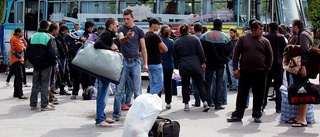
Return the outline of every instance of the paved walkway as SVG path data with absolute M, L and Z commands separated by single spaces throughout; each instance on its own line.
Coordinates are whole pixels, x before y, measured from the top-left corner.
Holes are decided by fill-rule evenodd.
M 60 104 L 56 106 L 56 110 L 43 112 L 30 110 L 29 104 L 29 100 L 21 100 L 13 98 L 13 87 L 9 88 L 5 86 L 5 79 L 7 75 L 0 73 L 0 104 L 1 108 L 0 115 L 0 136 L 3 137 L 107 137 L 121 137 L 123 130 L 123 123 L 126 113 L 125 111 L 121 112 L 123 117 L 110 128 L 95 127 L 95 100 L 84 101 L 80 95 L 77 100 L 71 100 L 69 96 L 61 96 L 57 95 Z M 202 112 L 202 108 L 191 107 L 189 112 L 183 111 L 182 97 L 178 96 L 173 97 L 172 109 L 166 111 L 163 95 L 163 110 L 160 115 L 171 119 L 179 121 L 181 126 L 180 137 L 212 137 L 216 136 L 223 137 L 256 137 L 260 136 L 267 137 L 284 137 L 288 136 L 311 137 L 318 137 L 320 126 L 320 113 L 319 106 L 315 106 L 315 112 L 316 124 L 301 128 L 293 128 L 288 124 L 283 124 L 279 123 L 279 114 L 275 113 L 274 103 L 270 101 L 262 118 L 262 124 L 254 123 L 251 117 L 252 108 L 252 104 L 250 104 L 241 123 L 227 123 L 226 120 L 234 109 L 235 105 L 236 92 L 229 91 L 228 94 L 228 103 L 225 110 L 216 111 L 212 109 L 207 113 Z M 107 107 L 105 111 L 108 117 L 111 117 L 113 106 L 113 97 L 111 96 L 108 101 Z M 29 97 L 31 88 L 23 88 L 25 95 Z M 32 75 L 27 75 L 27 81 L 31 84 Z M 145 92 L 148 81 L 144 81 L 143 92 Z M 190 104 L 194 102 L 193 97 L 191 98 Z M 13 77 L 10 82 L 13 84 Z M 314 80 L 315 83 L 319 80 Z

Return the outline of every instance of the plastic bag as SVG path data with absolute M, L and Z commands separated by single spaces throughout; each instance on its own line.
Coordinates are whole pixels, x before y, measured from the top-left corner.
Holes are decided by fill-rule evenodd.
M 152 127 L 157 117 L 162 109 L 162 101 L 159 97 L 158 95 L 154 94 L 155 95 L 147 94 L 142 94 L 135 99 L 129 111 L 128 112 L 124 122 L 124 126 L 123 133 L 122 137 L 148 137 L 148 133 Z

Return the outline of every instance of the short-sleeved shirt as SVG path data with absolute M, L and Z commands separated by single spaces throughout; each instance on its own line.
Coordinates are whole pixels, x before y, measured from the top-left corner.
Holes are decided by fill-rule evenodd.
M 147 32 L 146 35 L 146 47 L 148 55 L 148 64 L 158 64 L 162 63 L 162 59 L 161 54 L 159 50 L 159 43 L 163 42 L 162 41 L 158 35 L 153 32 Z
M 127 58 L 132 58 L 139 59 L 139 55 L 140 39 L 145 37 L 143 30 L 140 27 L 136 26 L 132 27 L 134 28 L 128 28 L 127 26 L 123 25 L 124 26 L 120 26 L 118 30 L 118 35 L 121 31 L 125 37 L 129 31 L 129 30 L 133 32 L 134 32 L 134 37 L 128 40 L 128 41 L 121 45 L 121 51 L 124 57 Z

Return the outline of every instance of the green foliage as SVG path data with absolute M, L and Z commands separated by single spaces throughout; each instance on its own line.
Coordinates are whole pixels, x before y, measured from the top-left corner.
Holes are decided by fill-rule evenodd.
M 308 14 L 312 23 L 313 28 L 316 29 L 320 27 L 320 1 L 318 0 L 309 0 L 307 1 L 308 3 Z
M 3 17 L 5 9 L 5 2 L 6 1 L 2 0 L 0 2 L 0 24 L 4 23 L 3 22 L 4 17 Z

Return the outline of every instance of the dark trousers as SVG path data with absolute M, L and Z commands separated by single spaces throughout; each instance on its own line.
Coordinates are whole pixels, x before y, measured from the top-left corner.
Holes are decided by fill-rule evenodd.
M 170 104 L 172 101 L 172 77 L 173 69 L 163 69 L 164 81 L 165 98 L 165 102 L 168 104 Z
M 10 70 L 6 80 L 6 82 L 10 82 L 10 80 L 14 73 L 15 72 L 11 69 L 13 69 L 10 65 Z M 25 67 L 22 63 L 21 67 L 22 65 L 22 71 L 24 79 L 23 80 L 23 84 L 27 84 L 26 77 Z
M 18 62 L 13 63 L 11 67 L 12 70 L 14 75 L 15 75 L 14 82 L 14 90 L 13 97 L 21 97 L 23 95 L 22 84 L 24 78 L 23 75 L 23 64 L 21 62 L 17 61 Z
M 74 74 L 73 77 L 74 75 L 73 80 L 74 80 L 73 84 L 73 88 L 72 95 L 78 95 L 78 93 L 80 88 L 80 84 L 81 82 L 82 89 L 85 90 L 89 85 L 89 79 L 90 79 L 88 74 L 82 72 L 72 67 L 73 68 L 72 70 Z
M 264 71 L 250 71 L 240 70 L 240 75 L 238 87 L 238 91 L 236 103 L 236 110 L 232 113 L 232 117 L 244 118 L 243 117 L 246 106 L 246 103 L 248 95 L 250 88 L 252 88 L 253 100 L 253 104 L 252 117 L 261 117 L 262 115 L 261 109 L 262 109 L 264 94 L 265 96 L 266 76 L 266 72 Z
M 182 81 L 182 89 L 183 103 L 188 104 L 188 103 L 190 100 L 189 90 L 190 82 L 190 77 L 192 77 L 192 78 L 195 82 L 196 86 L 198 89 L 200 96 L 201 100 L 204 101 L 208 101 L 208 97 L 207 97 L 205 88 L 204 83 L 204 81 L 202 77 L 202 74 L 190 74 L 188 75 L 181 75 Z
M 268 73 L 267 76 L 266 89 L 264 97 L 263 109 L 264 108 L 267 106 L 268 99 L 267 101 L 268 95 L 268 93 L 270 85 L 272 81 L 273 78 L 274 80 L 274 88 L 276 95 L 276 110 L 281 110 L 281 95 L 280 88 L 282 84 L 283 76 L 283 72 L 282 65 L 280 64 L 273 64 L 273 65 L 271 69 Z
M 224 67 L 214 70 L 210 70 L 206 69 L 205 76 L 206 83 L 205 81 L 206 94 L 209 96 L 210 96 L 211 89 L 211 85 L 214 72 L 216 72 L 216 76 L 215 78 L 216 84 L 215 88 L 216 86 L 215 92 L 213 96 L 214 98 L 214 102 L 211 102 L 211 99 L 209 99 L 208 104 L 210 104 L 214 103 L 216 107 L 221 106 L 222 90 L 222 83 L 223 79 Z

